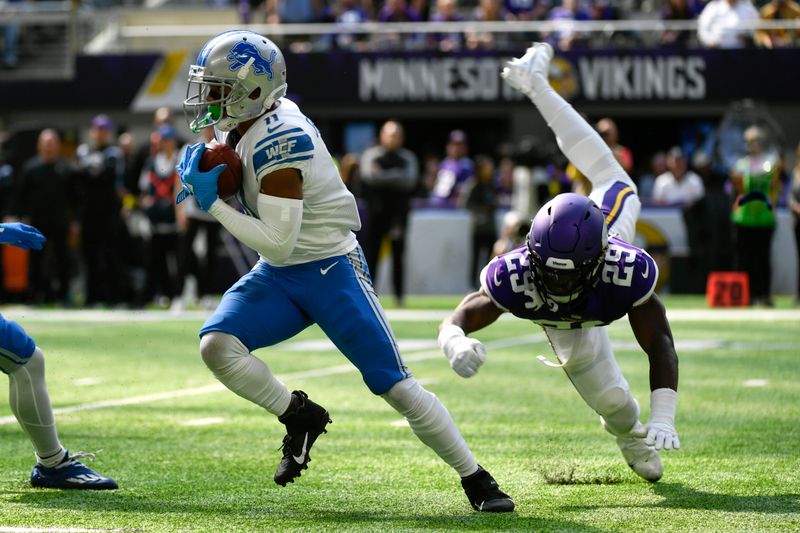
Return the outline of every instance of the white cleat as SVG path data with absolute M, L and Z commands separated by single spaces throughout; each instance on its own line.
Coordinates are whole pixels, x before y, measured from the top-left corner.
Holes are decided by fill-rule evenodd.
M 535 43 L 527 49 L 525 55 L 519 60 L 525 63 L 528 70 L 531 74 L 535 73 L 540 75 L 547 79 L 549 75 L 550 64 L 554 54 L 551 45 L 547 43 Z
M 663 468 L 659 453 L 654 447 L 645 444 L 644 439 L 635 437 L 617 437 L 616 441 L 626 461 L 632 470 L 638 475 L 647 481 L 654 482 L 658 481 L 662 476 L 663 472 Z
M 516 58 L 506 63 L 501 75 L 509 85 L 532 98 L 543 89 L 550 87 L 548 82 L 550 65 L 553 55 L 553 49 L 548 43 L 534 43 L 521 58 Z

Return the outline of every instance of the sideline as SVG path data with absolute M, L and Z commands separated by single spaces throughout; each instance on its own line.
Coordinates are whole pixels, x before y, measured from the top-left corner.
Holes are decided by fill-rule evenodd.
M 23 322 L 30 321 L 60 321 L 115 324 L 119 323 L 175 321 L 204 321 L 212 311 L 184 311 L 178 312 L 154 310 L 137 311 L 125 310 L 46 310 L 23 307 L 6 307 L 0 309 L 7 318 Z M 737 308 L 715 309 L 667 309 L 668 320 L 676 322 L 733 322 L 742 321 L 751 322 L 800 321 L 800 309 Z M 385 311 L 390 322 L 412 322 L 423 321 L 438 322 L 450 315 L 451 310 L 431 310 L 391 309 Z M 500 320 L 517 320 L 511 314 L 501 315 Z

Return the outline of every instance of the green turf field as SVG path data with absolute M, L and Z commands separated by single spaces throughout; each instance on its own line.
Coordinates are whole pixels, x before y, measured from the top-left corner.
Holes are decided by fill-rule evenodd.
M 50 392 L 56 412 L 61 439 L 70 450 L 101 451 L 91 466 L 116 478 L 122 489 L 112 492 L 33 490 L 27 482 L 34 461 L 30 444 L 11 417 L 5 391 L 0 399 L 0 531 L 377 531 L 417 530 L 456 531 L 800 531 L 800 309 L 748 310 L 749 314 L 705 311 L 700 299 L 666 299 L 678 348 L 681 373 L 678 425 L 683 449 L 663 454 L 665 473 L 659 484 L 643 482 L 626 466 L 613 441 L 572 388 L 562 371 L 542 366 L 534 356 L 550 353 L 540 329 L 521 320 L 502 320 L 476 335 L 488 345 L 488 361 L 476 377 L 466 381 L 453 373 L 435 345 L 437 309 L 453 308 L 458 298 L 411 298 L 409 306 L 426 310 L 421 317 L 407 309 L 390 316 L 412 373 L 447 405 L 477 457 L 518 504 L 515 514 L 489 516 L 472 512 L 453 471 L 422 445 L 383 400 L 373 397 L 341 355 L 329 348 L 316 327 L 277 347 L 257 352 L 291 388 L 300 388 L 329 409 L 334 422 L 314 446 L 310 467 L 296 483 L 282 488 L 272 482 L 284 428 L 274 418 L 219 386 L 199 359 L 196 334 L 203 317 L 192 313 L 179 320 L 166 311 L 144 322 L 119 315 L 60 313 L 50 315 L 8 308 L 2 313 L 21 322 L 45 352 Z M 610 327 L 617 358 L 643 408 L 643 420 L 648 413 L 647 359 L 636 346 L 625 319 Z

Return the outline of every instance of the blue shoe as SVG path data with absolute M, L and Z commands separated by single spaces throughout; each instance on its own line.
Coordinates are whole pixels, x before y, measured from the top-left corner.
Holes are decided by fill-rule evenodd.
M 94 454 L 82 452 L 70 455 L 68 451 L 61 463 L 54 467 L 46 467 L 40 464 L 36 464 L 31 473 L 31 486 L 38 488 L 76 489 L 97 490 L 111 490 L 119 488 L 117 484 L 112 478 L 102 476 L 76 459 L 85 457 L 94 458 Z

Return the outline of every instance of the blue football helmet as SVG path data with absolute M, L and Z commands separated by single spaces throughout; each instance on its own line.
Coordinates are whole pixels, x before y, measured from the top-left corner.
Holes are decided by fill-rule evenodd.
M 608 246 L 608 238 L 605 218 L 599 207 L 588 197 L 572 193 L 565 193 L 557 196 L 545 204 L 534 217 L 526 242 L 529 254 L 529 264 L 537 290 L 551 308 L 564 307 L 564 303 L 574 307 L 580 304 L 599 278 L 599 274 Z
M 212 125 L 222 131 L 230 131 L 241 123 L 259 116 L 272 107 L 275 102 L 286 94 L 286 65 L 282 52 L 272 41 L 261 35 L 250 31 L 236 30 L 222 33 L 208 41 L 200 52 L 195 64 L 190 67 L 187 90 L 184 108 L 190 128 L 195 132 Z

